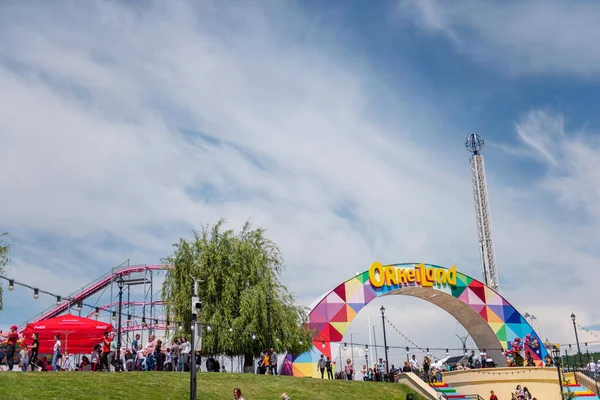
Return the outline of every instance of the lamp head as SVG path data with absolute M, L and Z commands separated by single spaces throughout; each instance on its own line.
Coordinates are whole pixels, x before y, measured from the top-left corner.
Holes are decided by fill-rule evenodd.
M 555 364 L 558 366 L 560 365 L 561 357 L 561 355 L 560 350 L 558 346 L 553 346 L 552 350 L 551 351 Z
M 384 315 L 385 313 L 385 307 L 382 305 L 380 309 L 381 314 Z
M 570 317 L 571 317 L 572 321 L 575 322 L 576 318 L 575 314 L 573 312 Z
M 118 280 L 117 281 L 117 282 L 119 289 L 123 289 L 124 285 L 124 281 L 122 276 L 119 276 Z

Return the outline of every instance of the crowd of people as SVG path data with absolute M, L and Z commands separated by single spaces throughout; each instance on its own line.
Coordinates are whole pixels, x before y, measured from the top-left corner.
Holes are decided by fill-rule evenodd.
M 364 364 L 360 372 L 363 381 L 396 381 L 399 374 L 410 372 L 417 373 L 425 382 L 442 382 L 442 371 L 447 368 L 449 371 L 450 367 L 446 364 L 440 364 L 436 359 L 434 364 L 429 357 L 425 356 L 422 363 L 417 362 L 416 355 L 412 355 L 412 357 L 409 361 L 405 362 L 402 368 L 398 368 L 392 363 L 389 369 L 389 374 L 386 363 L 381 357 L 371 366 Z M 356 380 L 356 371 L 350 359 L 346 360 L 342 368 L 334 375 L 334 366 L 330 358 L 322 354 L 317 363 L 317 370 L 320 374 L 323 380 L 326 374 L 328 379 Z
M 60 334 L 55 335 L 51 358 L 46 356 L 39 358 L 39 334 L 33 333 L 32 337 L 32 344 L 22 348 L 16 357 L 15 350 L 19 337 L 16 326 L 11 326 L 11 332 L 6 335 L 7 341 L 6 350 L 0 349 L 0 365 L 5 357 L 8 371 L 14 371 L 15 360 L 22 371 L 51 371 L 70 370 L 93 371 L 174 371 L 181 372 L 190 370 L 192 351 L 191 344 L 183 337 L 174 339 L 169 343 L 165 343 L 152 334 L 149 337 L 147 343 L 143 346 L 140 339 L 140 334 L 136 335 L 129 348 L 123 347 L 117 352 L 117 343 L 114 339 L 115 333 L 104 332 L 102 337 L 98 339 L 98 343 L 91 348 L 89 354 L 82 355 L 80 360 L 76 364 L 72 364 L 74 360 L 63 352 L 63 347 Z M 216 359 L 209 357 L 206 362 L 208 371 L 220 371 L 220 366 Z M 197 352 L 196 357 L 199 365 L 201 359 Z

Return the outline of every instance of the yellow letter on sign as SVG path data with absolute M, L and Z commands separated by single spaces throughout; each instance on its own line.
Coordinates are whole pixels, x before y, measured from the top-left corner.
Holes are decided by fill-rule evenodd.
M 383 286 L 385 282 L 385 275 L 383 265 L 379 262 L 375 262 L 370 265 L 369 271 L 369 279 L 372 285 L 373 286 L 378 288 Z

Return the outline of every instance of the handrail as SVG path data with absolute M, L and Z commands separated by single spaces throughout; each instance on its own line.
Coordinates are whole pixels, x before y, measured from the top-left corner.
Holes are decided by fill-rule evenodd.
M 161 265 L 145 265 L 125 266 L 111 271 L 105 274 L 74 292 L 69 296 L 67 301 L 61 303 L 61 304 L 49 307 L 45 310 L 31 318 L 19 327 L 19 331 L 23 331 L 28 324 L 48 319 L 56 316 L 68 309 L 70 305 L 86 298 L 98 292 L 111 283 L 116 276 L 127 276 L 133 273 L 140 272 L 144 272 L 147 270 L 164 270 L 174 267 L 170 265 L 159 264 Z
M 480 400 L 485 400 L 478 394 L 467 394 L 463 396 L 465 397 L 463 398 L 467 399 Z
M 579 377 L 579 383 L 596 394 L 600 394 L 599 384 L 600 382 L 595 375 L 590 372 L 591 371 L 579 371 L 575 372 L 575 375 L 582 374 Z

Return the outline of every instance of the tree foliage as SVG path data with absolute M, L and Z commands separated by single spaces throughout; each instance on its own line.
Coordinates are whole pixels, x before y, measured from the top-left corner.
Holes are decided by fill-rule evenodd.
M 278 351 L 286 350 L 298 354 L 311 348 L 312 333 L 304 327 L 307 317 L 306 309 L 296 305 L 293 297 L 281 281 L 283 262 L 278 246 L 266 237 L 264 228 L 253 229 L 249 222 L 245 223 L 240 232 L 223 229 L 224 221 L 220 220 L 216 225 L 203 227 L 200 232 L 195 232 L 193 240 L 182 239 L 176 244 L 174 254 L 164 261 L 175 266 L 167 274 L 163 287 L 163 298 L 168 319 L 183 324 L 185 334 L 190 335 L 192 277 L 199 279 L 199 295 L 202 305 L 198 320 L 204 324 L 202 352 L 206 354 L 251 354 L 255 356 L 267 348 L 269 342 L 267 323 L 267 297 L 270 297 L 271 323 L 272 335 L 270 343 Z
M 8 264 L 9 260 L 9 245 L 4 242 L 4 238 L 9 234 L 3 232 L 0 236 L 0 274 L 4 274 L 4 267 Z M 0 312 L 3 308 L 3 288 L 0 284 Z

